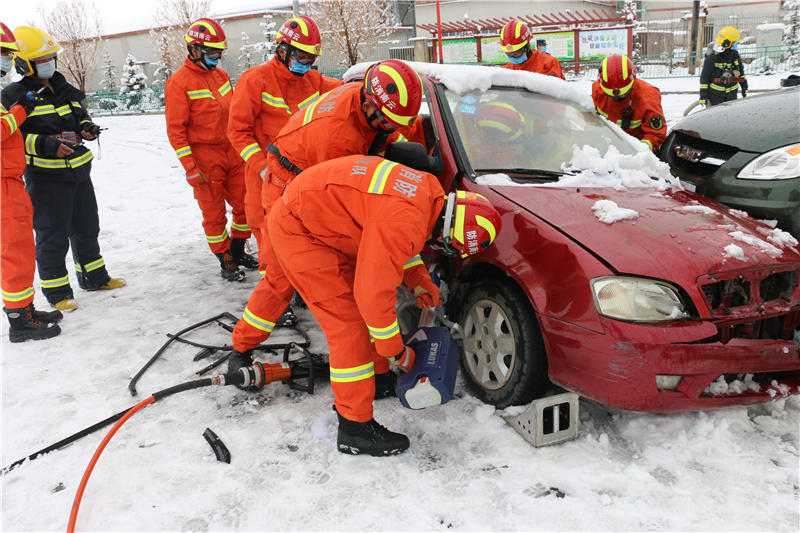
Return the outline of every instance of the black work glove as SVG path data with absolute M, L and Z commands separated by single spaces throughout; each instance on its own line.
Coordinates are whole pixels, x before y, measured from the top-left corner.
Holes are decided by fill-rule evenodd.
M 99 135 L 101 130 L 99 126 L 91 122 L 82 124 L 82 131 L 84 131 L 95 137 Z

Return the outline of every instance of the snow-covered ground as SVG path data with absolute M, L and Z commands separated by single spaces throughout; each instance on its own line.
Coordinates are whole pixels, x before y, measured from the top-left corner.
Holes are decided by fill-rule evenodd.
M 472 398 L 459 379 L 454 399 L 444 406 L 411 412 L 392 399 L 376 401 L 376 420 L 411 437 L 411 449 L 395 458 L 344 457 L 335 450 L 336 424 L 329 385 L 321 380 L 313 397 L 276 383 L 253 395 L 229 387 L 194 390 L 174 395 L 145 408 L 120 429 L 101 457 L 88 483 L 78 519 L 76 531 L 263 531 L 284 530 L 381 531 L 451 530 L 710 531 L 797 531 L 800 527 L 800 398 L 796 396 L 752 406 L 684 414 L 647 414 L 603 409 L 582 401 L 578 439 L 538 450 L 521 438 L 494 409 Z M 2 318 L 2 467 L 132 406 L 152 393 L 192 379 L 210 360 L 192 361 L 199 349 L 173 344 L 138 382 L 139 397 L 131 398 L 127 383 L 174 332 L 224 311 L 240 316 L 258 277 L 251 272 L 243 283 L 231 284 L 220 279 L 218 262 L 205 245 L 200 213 L 168 141 L 162 116 L 102 118 L 102 160 L 95 162 L 93 176 L 101 211 L 101 248 L 111 275 L 125 277 L 129 285 L 117 291 L 85 293 L 74 287 L 81 307 L 62 321 L 63 334 L 55 339 L 11 345 Z M 105 428 L 63 449 L 25 464 L 2 477 L 2 531 L 64 531 L 83 471 L 106 432 Z M 218 462 L 202 435 L 207 427 L 216 432 L 232 453 L 231 465 Z M 326 353 L 324 338 L 309 312 L 299 309 L 301 324 L 312 335 L 312 352 Z M 694 96 L 666 95 L 663 102 L 668 123 L 674 123 Z M 230 335 L 218 326 L 208 326 L 190 338 L 215 344 L 230 343 Z M 49 308 L 37 291 L 36 306 Z

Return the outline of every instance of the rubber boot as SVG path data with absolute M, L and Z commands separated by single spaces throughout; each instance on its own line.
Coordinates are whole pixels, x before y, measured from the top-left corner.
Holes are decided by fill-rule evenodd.
M 229 252 L 231 255 L 234 262 L 239 266 L 243 266 L 245 269 L 253 271 L 258 269 L 259 265 L 258 260 L 251 255 L 245 252 L 245 247 L 246 239 L 232 238 Z
M 61 311 L 57 310 L 49 312 L 41 311 L 36 310 L 32 301 L 30 305 L 32 317 L 36 320 L 46 323 L 56 323 L 63 319 L 63 314 Z
M 410 447 L 410 442 L 407 436 L 389 431 L 373 419 L 367 422 L 361 423 L 349 420 L 337 413 L 339 424 L 338 429 L 337 448 L 340 453 L 354 455 L 365 454 L 378 457 L 400 454 Z
M 234 349 L 230 355 L 228 361 L 228 366 L 227 373 L 229 374 L 238 372 L 243 367 L 251 366 L 254 362 L 252 352 L 252 350 L 247 350 L 244 352 L 240 352 Z M 258 388 L 249 386 L 247 387 L 237 384 L 234 385 L 241 390 L 252 392 L 258 390 Z
M 245 273 L 239 269 L 233 259 L 229 248 L 229 251 L 224 253 L 217 253 L 215 254 L 219 259 L 221 267 L 221 277 L 230 282 L 241 281 L 245 278 Z
M 60 327 L 56 323 L 43 322 L 35 318 L 32 314 L 32 303 L 25 307 L 17 309 L 10 309 L 4 308 L 4 312 L 6 313 L 10 324 L 9 333 L 9 342 L 16 343 L 28 340 L 40 340 L 50 338 L 59 335 L 61 331 Z
M 397 397 L 395 390 L 397 380 L 397 376 L 394 372 L 390 371 L 382 374 L 375 374 L 375 394 L 374 399 L 376 400 L 393 397 Z
M 275 324 L 275 327 L 294 327 L 298 322 L 298 318 L 293 312 L 292 307 L 287 307 L 283 313 L 278 319 Z

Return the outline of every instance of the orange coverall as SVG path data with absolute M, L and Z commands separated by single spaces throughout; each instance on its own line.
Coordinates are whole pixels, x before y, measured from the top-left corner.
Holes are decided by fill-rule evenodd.
M 34 300 L 33 282 L 36 256 L 33 226 L 33 207 L 28 193 L 24 186 L 22 177 L 26 169 L 24 141 L 18 127 L 27 117 L 25 109 L 17 104 L 8 111 L 3 107 L 0 111 L 0 156 L 1 162 L 0 185 L 0 280 L 3 304 L 7 309 L 17 309 L 25 307 Z
M 592 96 L 598 111 L 610 121 L 622 128 L 623 112 L 629 105 L 633 112 L 630 125 L 626 132 L 649 145 L 652 151 L 657 151 L 666 138 L 666 126 L 662 109 L 660 89 L 636 77 L 630 96 L 621 101 L 614 101 L 607 97 L 598 80 L 593 83 Z
M 303 76 L 293 75 L 275 55 L 268 63 L 247 70 L 237 81 L 227 125 L 229 138 L 234 149 L 246 163 L 245 177 L 246 187 L 245 201 L 246 219 L 258 243 L 260 270 L 263 275 L 266 265 L 260 257 L 262 248 L 262 233 L 261 229 L 265 214 L 261 199 L 263 181 L 259 172 L 267 166 L 267 145 L 275 142 L 275 138 L 292 115 L 305 109 L 327 92 L 343 84 L 340 80 L 327 77 L 312 69 Z
M 374 347 L 384 362 L 404 349 L 395 311 L 396 289 L 402 282 L 407 261 L 420 253 L 431 233 L 445 203 L 444 192 L 436 177 L 378 157 L 354 155 L 322 163 L 304 172 L 301 179 L 291 181 L 280 201 L 276 202 L 268 217 L 268 229 L 280 267 L 303 298 L 325 333 L 330 352 L 330 377 L 337 411 L 347 419 L 362 422 L 372 420 L 372 402 L 375 394 L 374 357 L 370 337 L 374 338 Z
M 302 112 L 294 114 L 276 138 L 282 155 L 303 170 L 325 161 L 349 155 L 365 155 L 378 133 L 368 125 L 361 109 L 360 96 L 362 84 L 358 82 L 344 85 L 330 92 Z M 262 232 L 262 249 L 266 265 L 266 272 L 251 296 L 241 319 L 237 324 L 232 337 L 234 349 L 241 352 L 251 349 L 269 337 L 276 321 L 287 307 L 295 289 L 277 263 L 268 232 Z M 282 194 L 286 185 L 294 179 L 295 174 L 282 166 L 276 156 L 269 154 L 267 159 L 268 169 L 263 189 L 262 203 L 267 215 L 275 202 Z M 410 288 L 431 280 L 420 257 L 408 261 L 406 282 Z M 389 371 L 389 362 L 382 358 L 377 360 L 376 370 L 381 374 Z M 388 139 L 390 143 L 400 137 L 394 132 Z
M 196 65 L 187 58 L 181 68 L 166 82 L 164 92 L 167 128 L 169 140 L 186 172 L 187 179 L 201 171 L 206 181 L 199 184 L 199 178 L 190 181 L 194 191 L 194 195 L 203 214 L 203 225 L 209 247 L 214 254 L 227 252 L 230 246 L 230 238 L 227 231 L 226 201 L 232 208 L 233 217 L 231 237 L 245 239 L 250 237 L 250 229 L 246 221 L 244 202 L 245 189 L 244 162 L 231 146 L 226 133 L 233 90 L 227 73 L 223 69 L 206 70 Z
M 548 54 L 532 50 L 532 55 L 523 63 L 518 65 L 510 62 L 503 67 L 507 69 L 527 71 L 557 77 L 561 79 L 565 79 L 560 64 L 556 58 Z

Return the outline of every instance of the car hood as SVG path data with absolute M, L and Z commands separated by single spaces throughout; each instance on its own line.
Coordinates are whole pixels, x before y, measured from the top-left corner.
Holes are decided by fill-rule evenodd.
M 620 191 L 609 188 L 564 188 L 513 186 L 490 186 L 494 191 L 555 227 L 599 257 L 618 273 L 646 276 L 692 285 L 699 275 L 772 265 L 800 262 L 800 246 L 782 243 L 771 228 L 765 224 L 698 194 L 678 189 L 662 191 L 650 188 L 639 188 Z M 609 223 L 601 222 L 592 207 L 600 200 L 610 200 L 619 207 L 637 212 L 639 217 Z M 778 230 L 777 235 L 789 237 Z
M 792 88 L 746 98 L 711 107 L 698 113 L 687 116 L 674 125 L 673 130 L 714 142 L 734 146 L 743 151 L 761 153 L 790 144 L 800 142 L 800 130 L 797 117 L 800 116 L 800 88 Z

